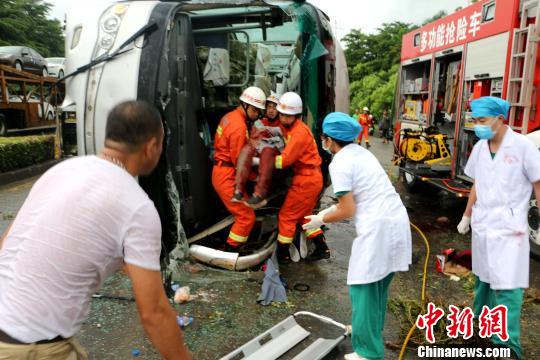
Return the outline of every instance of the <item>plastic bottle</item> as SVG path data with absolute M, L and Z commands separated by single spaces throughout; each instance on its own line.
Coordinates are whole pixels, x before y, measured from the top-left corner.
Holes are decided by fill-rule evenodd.
M 193 322 L 193 317 L 191 316 L 184 315 L 180 316 L 181 315 L 177 316 L 177 322 L 180 327 L 185 327 L 189 325 Z

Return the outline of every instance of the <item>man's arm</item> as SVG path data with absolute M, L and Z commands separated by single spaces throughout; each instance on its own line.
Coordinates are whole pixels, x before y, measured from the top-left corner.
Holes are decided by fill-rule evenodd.
M 4 240 L 7 236 L 10 230 L 13 223 L 10 223 L 8 227 L 0 238 L 0 249 L 1 251 Z
M 463 215 L 469 217 L 471 217 L 472 213 L 472 208 L 475 203 L 477 199 L 476 195 L 476 191 L 475 184 L 473 184 L 473 185 L 469 194 L 469 195 L 465 211 Z
M 348 193 L 338 198 L 338 203 L 335 211 L 329 213 L 324 215 L 322 219 L 324 223 L 330 223 L 339 221 L 344 220 L 350 218 L 354 215 L 356 211 L 356 207 L 353 196 L 352 192 L 348 192 Z
M 162 284 L 160 272 L 148 270 L 127 263 L 125 267 L 131 280 L 139 314 L 143 326 L 151 341 L 164 359 L 192 360 L 191 355 L 187 347 L 184 343 L 182 332 L 176 320 L 176 315 L 167 298 Z
M 307 144 L 306 139 L 301 137 L 297 135 L 293 135 L 287 143 L 284 148 L 280 155 L 276 156 L 275 161 L 275 169 L 283 169 L 287 168 L 295 163 L 305 151 Z M 313 141 L 313 138 L 310 138 L 309 140 Z
M 457 227 L 459 233 L 464 235 L 470 231 L 471 218 L 472 212 L 472 208 L 476 201 L 477 201 L 475 183 L 473 185 L 470 192 L 465 211 L 461 220 Z
M 238 158 L 242 149 L 247 142 L 247 128 L 240 126 L 228 130 L 231 131 L 229 139 L 230 149 L 230 154 L 232 163 L 236 166 L 237 164 Z

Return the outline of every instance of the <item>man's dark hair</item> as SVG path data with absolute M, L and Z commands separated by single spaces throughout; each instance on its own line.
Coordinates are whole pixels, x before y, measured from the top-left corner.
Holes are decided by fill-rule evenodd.
M 135 151 L 152 137 L 159 137 L 162 125 L 161 116 L 157 109 L 148 103 L 143 101 L 126 101 L 115 106 L 108 115 L 106 128 L 105 141 L 113 141 L 125 145 L 127 151 Z
M 348 145 L 353 143 L 355 141 L 347 141 L 339 140 L 325 134 L 323 134 L 323 137 L 327 138 L 331 138 L 336 144 L 342 148 Z

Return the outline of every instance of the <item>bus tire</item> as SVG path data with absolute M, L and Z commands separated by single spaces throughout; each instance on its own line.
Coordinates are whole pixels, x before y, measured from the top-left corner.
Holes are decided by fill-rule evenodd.
M 540 218 L 538 205 L 533 193 L 529 204 L 528 215 L 528 225 L 530 248 L 531 256 L 537 259 L 540 259 L 540 241 L 537 241 L 537 235 L 540 230 L 539 226 Z

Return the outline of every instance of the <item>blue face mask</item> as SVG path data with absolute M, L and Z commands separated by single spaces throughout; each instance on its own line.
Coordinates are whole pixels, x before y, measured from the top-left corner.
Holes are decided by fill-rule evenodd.
M 493 130 L 490 125 L 474 125 L 474 131 L 477 137 L 484 140 L 488 140 L 492 139 L 495 135 L 496 131 Z
M 322 149 L 328 153 L 332 155 L 332 153 L 329 148 L 325 147 L 325 142 L 323 139 L 322 144 Z

